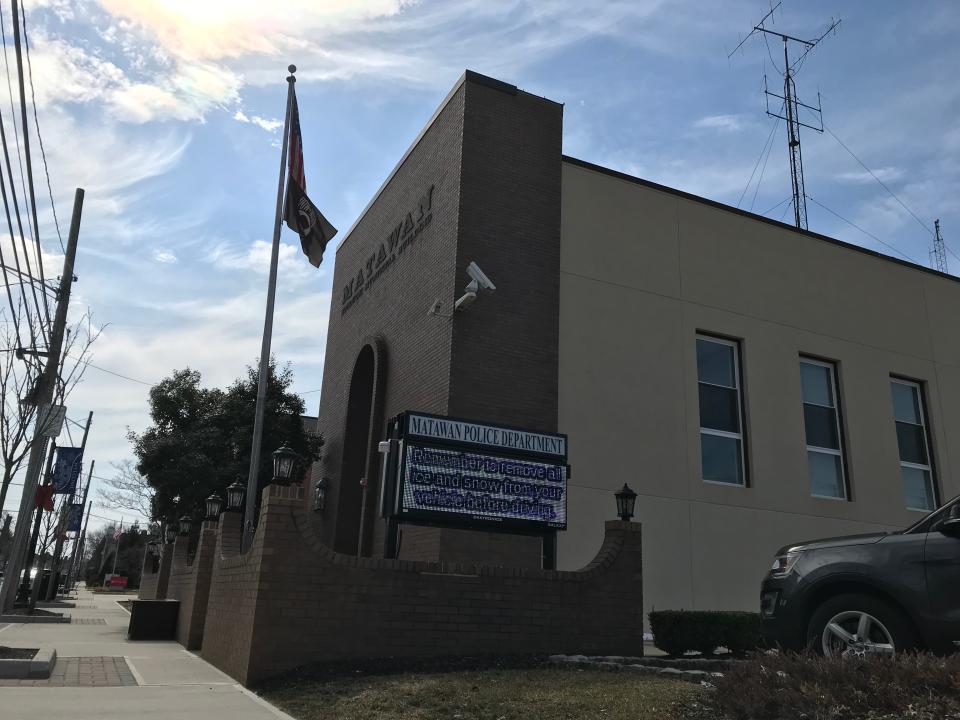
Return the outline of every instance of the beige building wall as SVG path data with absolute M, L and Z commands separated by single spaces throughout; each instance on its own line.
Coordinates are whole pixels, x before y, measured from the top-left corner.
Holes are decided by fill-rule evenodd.
M 924 515 L 905 508 L 889 383 L 892 374 L 924 383 L 940 501 L 960 493 L 953 471 L 960 459 L 960 344 L 960 283 L 847 246 L 759 220 L 689 197 L 564 160 L 562 182 L 559 393 L 559 429 L 570 436 L 569 530 L 559 535 L 559 567 L 570 570 L 590 562 L 602 542 L 603 520 L 615 517 L 614 493 L 625 481 L 638 493 L 636 513 L 644 528 L 644 597 L 646 608 L 758 609 L 759 583 L 780 545 L 824 536 L 903 529 Z M 741 340 L 748 463 L 748 488 L 710 484 L 701 481 L 695 336 L 699 332 L 728 336 Z M 810 497 L 799 367 L 801 353 L 837 362 L 851 500 Z

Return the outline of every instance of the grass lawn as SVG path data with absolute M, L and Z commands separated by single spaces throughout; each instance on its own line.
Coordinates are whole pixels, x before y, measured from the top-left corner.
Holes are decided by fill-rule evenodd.
M 701 692 L 700 686 L 688 682 L 647 678 L 624 673 L 567 669 L 539 668 L 385 675 L 326 680 L 290 680 L 262 689 L 262 696 L 300 720 L 395 720 L 579 720 L 584 717 L 608 720 L 673 720 L 682 717 L 674 706 L 695 700 Z

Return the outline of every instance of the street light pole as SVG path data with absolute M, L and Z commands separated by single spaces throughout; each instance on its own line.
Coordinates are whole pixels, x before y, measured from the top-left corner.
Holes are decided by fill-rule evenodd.
M 37 386 L 36 401 L 38 405 L 38 420 L 34 430 L 35 435 L 44 431 L 39 420 L 44 416 L 44 408 L 52 403 L 59 378 L 59 369 L 74 269 L 84 195 L 83 188 L 76 188 L 71 224 L 60 283 L 57 294 L 57 306 L 45 365 Z M 22 567 L 28 540 L 30 509 L 34 499 L 42 464 L 45 443 L 41 442 L 35 437 L 31 447 L 14 537 L 11 550 L 7 577 L 18 578 Z M 13 607 L 18 583 L 7 581 L 0 589 L 0 614 L 7 614 Z

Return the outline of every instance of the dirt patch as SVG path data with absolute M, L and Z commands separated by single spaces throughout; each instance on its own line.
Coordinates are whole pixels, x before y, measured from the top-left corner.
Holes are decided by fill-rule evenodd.
M 38 648 L 15 648 L 4 646 L 0 646 L 0 660 L 28 660 L 33 658 L 38 651 Z

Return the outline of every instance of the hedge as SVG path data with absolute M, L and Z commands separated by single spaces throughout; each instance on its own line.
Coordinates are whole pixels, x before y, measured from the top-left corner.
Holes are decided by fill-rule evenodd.
M 732 653 L 739 655 L 762 646 L 759 614 L 747 612 L 666 610 L 649 612 L 649 620 L 655 646 L 671 655 L 679 656 L 690 651 L 698 651 L 704 654 L 712 654 L 717 647 L 724 647 Z

